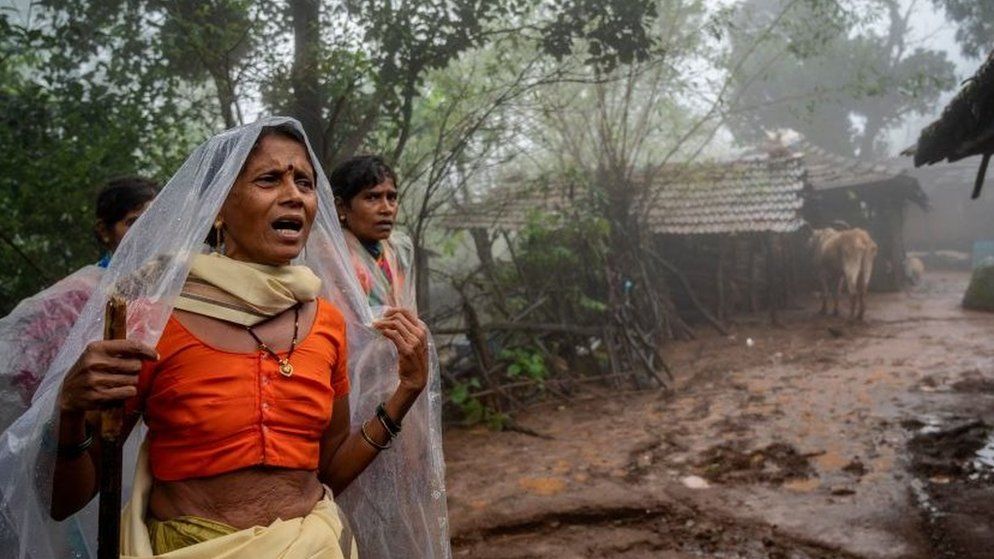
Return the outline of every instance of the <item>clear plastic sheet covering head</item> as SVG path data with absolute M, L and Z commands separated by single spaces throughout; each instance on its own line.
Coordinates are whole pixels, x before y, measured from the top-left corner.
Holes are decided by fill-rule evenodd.
M 34 393 L 101 277 L 104 270 L 96 265 L 87 265 L 48 288 L 22 301 L 6 316 L 0 319 L 0 433 L 29 408 Z
M 50 519 L 51 483 L 56 448 L 57 398 L 63 377 L 89 342 L 102 339 L 104 307 L 110 293 L 123 294 L 129 305 L 128 337 L 155 347 L 187 274 L 191 256 L 204 250 L 203 240 L 263 127 L 288 125 L 304 135 L 299 123 L 293 119 L 272 117 L 218 134 L 197 148 L 127 235 L 42 380 L 30 408 L 0 435 L 0 556 L 37 559 L 96 556 L 97 500 L 61 524 Z M 336 500 L 346 513 L 364 558 L 438 558 L 451 556 L 448 540 L 440 418 L 441 398 L 437 360 L 432 346 L 429 385 L 403 422 L 404 430 L 391 450 L 383 452 Z M 322 296 L 335 303 L 348 320 L 349 346 L 350 403 L 353 426 L 373 416 L 376 404 L 385 399 L 396 386 L 397 358 L 393 345 L 370 327 L 374 315 L 355 279 L 327 179 L 317 163 L 319 209 L 300 262 L 308 265 L 323 281 Z M 146 431 L 139 425 L 125 444 L 123 500 L 127 503 L 138 447 Z M 308 145 L 311 161 L 318 161 Z

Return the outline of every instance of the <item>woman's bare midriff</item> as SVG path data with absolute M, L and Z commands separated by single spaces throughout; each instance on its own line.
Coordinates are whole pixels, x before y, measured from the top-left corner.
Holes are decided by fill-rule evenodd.
M 256 526 L 267 526 L 277 519 L 288 519 L 306 516 L 324 495 L 324 488 L 314 471 L 285 469 L 259 466 L 226 473 L 211 477 L 169 482 L 155 481 L 151 492 L 148 510 L 151 517 L 160 520 L 168 520 L 183 516 L 196 516 L 224 523 L 238 529 L 244 529 Z

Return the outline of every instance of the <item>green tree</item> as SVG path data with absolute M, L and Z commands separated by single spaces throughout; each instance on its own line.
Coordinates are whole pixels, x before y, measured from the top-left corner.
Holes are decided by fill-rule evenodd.
M 732 46 L 728 64 L 734 80 L 728 120 L 738 140 L 754 143 L 764 138 L 766 131 L 785 128 L 797 130 L 814 143 L 836 153 L 871 160 L 888 155 L 885 133 L 911 114 L 933 111 L 940 94 L 955 85 L 954 66 L 943 52 L 908 45 L 910 18 L 918 0 L 903 5 L 899 0 L 873 0 L 869 21 L 886 23 L 883 33 L 855 11 L 809 0 L 746 0 L 733 16 L 730 34 Z M 762 32 L 778 17 L 782 21 L 774 32 Z
M 612 366 L 637 373 L 642 383 L 656 382 L 665 368 L 659 349 L 669 338 L 693 335 L 688 327 L 673 310 L 665 277 L 651 266 L 644 252 L 652 236 L 640 211 L 653 204 L 645 179 L 674 157 L 692 158 L 710 138 L 719 120 L 701 113 L 689 97 L 699 92 L 698 71 L 719 48 L 708 28 L 717 22 L 702 0 L 658 2 L 651 34 L 657 39 L 646 58 L 608 67 L 576 64 L 571 80 L 556 81 L 527 92 L 512 121 L 524 123 L 518 143 L 528 153 L 519 166 L 526 174 L 545 176 L 551 191 L 572 193 L 574 207 L 564 223 L 552 223 L 544 216 L 530 227 L 518 231 L 513 243 L 516 278 L 509 285 L 495 286 L 486 314 L 511 318 L 521 310 L 515 308 L 515 281 L 525 290 L 532 320 L 541 317 L 555 323 L 608 329 L 604 342 L 616 359 Z M 486 270 L 491 239 L 476 231 L 473 239 L 484 265 L 479 283 L 501 284 Z M 502 201 L 521 211 L 513 191 L 505 184 L 495 189 L 491 202 Z M 578 237 L 590 241 L 567 247 L 559 244 Z M 569 343 L 563 342 L 559 358 L 569 359 Z M 573 226 L 590 225 L 574 237 Z M 528 188 L 528 181 L 518 181 L 520 188 Z
M 190 128 L 178 105 L 164 102 L 154 111 L 144 104 L 143 94 L 149 92 L 148 83 L 133 82 L 122 89 L 98 77 L 101 67 L 67 69 L 62 66 L 51 36 L 27 25 L 12 12 L 0 12 L 0 115 L 0 167 L 4 168 L 0 185 L 0 314 L 9 311 L 19 300 L 85 264 L 97 261 L 100 252 L 93 233 L 93 202 L 95 193 L 108 178 L 135 173 L 160 177 L 167 176 L 192 143 Z M 162 121 L 181 123 L 171 127 L 160 127 Z
M 133 123 L 146 139 L 151 134 L 185 127 L 177 115 L 202 110 L 194 122 L 204 130 L 243 123 L 246 107 L 297 117 L 302 123 L 325 169 L 361 150 L 376 151 L 395 161 L 427 161 L 427 167 L 414 167 L 411 175 L 424 180 L 417 222 L 422 223 L 426 208 L 437 207 L 436 189 L 472 142 L 469 137 L 490 131 L 486 121 L 532 77 L 512 69 L 495 74 L 513 80 L 508 84 L 492 84 L 507 94 L 488 95 L 482 111 L 463 106 L 434 122 L 423 106 L 432 106 L 430 77 L 483 49 L 504 45 L 531 52 L 552 63 L 580 52 L 585 63 L 606 68 L 645 58 L 652 45 L 645 28 L 656 12 L 651 0 L 439 0 L 399 3 L 388 0 L 291 0 L 267 2 L 247 0 L 167 1 L 157 0 L 41 0 L 32 32 L 41 35 L 49 80 L 56 87 L 81 87 L 83 99 L 98 98 L 89 92 L 113 95 L 117 103 L 137 108 Z M 403 158 L 416 127 L 434 128 L 432 157 Z M 464 103 L 481 91 L 475 88 L 459 99 Z M 422 226 L 415 229 L 415 243 L 421 243 Z
M 240 103 L 250 102 L 258 91 L 267 110 L 292 115 L 301 121 L 322 163 L 328 168 L 363 147 L 372 147 L 398 160 L 409 140 L 415 104 L 425 91 L 427 73 L 443 68 L 471 50 L 512 35 L 553 57 L 564 57 L 582 44 L 590 63 L 609 65 L 642 58 L 650 45 L 643 25 L 652 17 L 654 4 L 646 0 L 553 0 L 441 0 L 397 3 L 385 0 L 373 0 L 254 2 L 247 0 L 211 0 L 204 2 L 45 0 L 46 21 L 67 48 L 64 58 L 76 65 L 98 64 L 109 58 L 111 66 L 144 74 L 151 68 L 163 68 L 168 76 L 199 84 L 208 76 L 226 126 L 241 120 Z M 385 144 L 369 145 L 374 135 Z
M 964 55 L 975 58 L 986 56 L 994 49 L 994 0 L 931 0 L 935 6 L 944 8 L 948 18 L 960 25 L 956 32 L 956 37 L 960 44 Z

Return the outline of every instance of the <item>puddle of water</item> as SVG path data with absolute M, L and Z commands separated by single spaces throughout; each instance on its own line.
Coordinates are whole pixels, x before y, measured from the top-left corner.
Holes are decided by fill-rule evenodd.
M 940 432 L 948 420 L 939 414 L 922 414 L 917 419 L 924 425 L 917 431 L 921 434 L 932 434 Z
M 970 455 L 957 461 L 962 465 L 962 477 L 974 481 L 981 479 L 988 480 L 994 478 L 994 430 L 980 424 L 977 428 L 989 429 L 984 435 L 983 444 Z M 963 419 L 947 414 L 922 414 L 915 418 L 917 436 L 940 434 L 950 429 L 951 424 Z M 947 460 L 954 460 L 953 456 L 947 456 Z
M 974 470 L 983 470 L 994 471 L 994 431 L 988 437 L 984 446 L 975 452 L 974 466 Z
M 930 520 L 933 520 L 944 515 L 933 502 L 924 482 L 919 479 L 915 478 L 910 481 L 910 486 L 920 509 L 926 512 Z

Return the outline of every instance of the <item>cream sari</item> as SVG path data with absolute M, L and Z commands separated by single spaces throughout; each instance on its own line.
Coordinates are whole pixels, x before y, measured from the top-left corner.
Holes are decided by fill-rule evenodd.
M 121 537 L 121 559 L 132 559 L 158 557 L 164 559 L 234 559 L 238 558 L 295 559 L 358 559 L 357 548 L 351 532 L 336 505 L 329 490 L 307 516 L 286 520 L 278 519 L 267 527 L 254 527 L 238 531 L 158 555 L 154 553 L 149 529 L 145 517 L 152 481 L 146 441 L 139 452 L 132 495 L 122 514 Z

